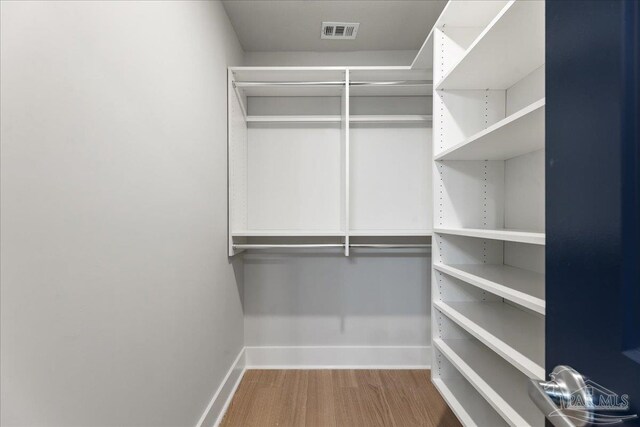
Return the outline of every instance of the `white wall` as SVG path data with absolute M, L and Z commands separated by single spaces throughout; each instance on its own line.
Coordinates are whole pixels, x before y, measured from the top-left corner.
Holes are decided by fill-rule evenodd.
M 240 65 L 243 53 L 221 5 L 216 2 L 1 2 L 2 267 L 1 309 L 1 425 L 6 426 L 176 426 L 195 425 L 243 345 L 242 268 L 234 270 L 226 255 L 226 65 Z
M 289 52 L 246 52 L 244 58 L 244 65 L 251 66 L 405 66 L 411 64 L 418 51 L 408 50 L 396 50 L 394 51 L 365 51 L 343 52 L 305 52 L 301 51 Z

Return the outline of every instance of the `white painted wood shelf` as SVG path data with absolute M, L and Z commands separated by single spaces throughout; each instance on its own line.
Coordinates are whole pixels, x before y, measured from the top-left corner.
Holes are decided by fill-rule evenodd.
M 434 160 L 505 160 L 545 148 L 544 147 L 545 99 L 543 98 L 520 110 L 458 144 L 434 156 Z
M 432 234 L 432 230 L 415 230 L 399 229 L 395 230 L 391 229 L 369 229 L 365 230 L 350 230 L 349 233 L 350 236 L 369 236 L 378 237 L 391 236 L 389 237 L 398 236 L 405 236 L 409 237 L 416 236 L 416 237 L 431 236 Z
M 527 377 L 514 368 L 481 343 L 474 339 L 447 339 L 435 338 L 433 344 L 487 401 L 503 419 L 513 426 L 542 425 L 544 421 L 544 416 L 529 397 L 525 386 Z
M 527 312 L 502 302 L 452 302 L 434 301 L 433 305 L 442 313 L 494 351 L 526 375 L 533 378 L 545 379 L 544 360 L 544 318 L 536 314 Z
M 541 245 L 545 245 L 545 233 L 516 230 L 498 229 L 484 229 L 462 228 L 435 228 L 433 232 L 437 233 L 463 236 L 506 241 L 532 244 Z
M 340 237 L 345 235 L 345 231 L 333 230 L 236 230 L 238 231 L 232 231 L 232 237 L 325 237 Z
M 320 122 L 339 123 L 342 121 L 342 117 L 338 115 L 334 116 L 332 115 L 320 116 L 322 115 L 314 116 L 287 116 L 281 115 L 283 116 L 274 115 L 276 116 L 247 116 L 246 121 L 256 123 L 270 123 L 274 122 L 295 123 L 297 122 L 302 123 Z
M 436 85 L 436 90 L 457 89 L 507 89 L 536 69 L 544 64 L 544 50 L 545 46 L 544 29 L 544 1 L 510 1 L 469 47 L 455 66 Z
M 459 378 L 433 378 L 432 382 L 454 413 L 465 426 L 484 427 L 499 427 L 508 425 L 504 421 L 475 389 L 468 381 L 461 377 Z
M 350 115 L 349 119 L 351 123 L 392 123 L 397 122 L 401 123 L 418 122 L 428 122 L 432 121 L 432 115 Z
M 461 280 L 471 285 L 492 293 L 541 314 L 545 315 L 545 299 L 544 274 L 506 265 L 478 264 L 467 264 L 447 265 L 434 261 L 433 268 Z

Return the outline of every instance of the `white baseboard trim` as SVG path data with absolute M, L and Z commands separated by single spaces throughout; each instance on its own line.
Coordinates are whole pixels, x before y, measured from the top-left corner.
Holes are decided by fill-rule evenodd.
M 245 361 L 247 369 L 255 368 L 264 369 L 429 369 L 431 365 L 431 346 L 258 346 L 245 346 Z
M 196 427 L 218 427 L 247 369 L 429 369 L 431 365 L 431 346 L 258 346 L 247 346 L 241 350 L 198 422 Z
M 242 348 L 216 392 L 198 422 L 196 427 L 217 427 L 220 423 L 238 387 L 246 369 L 245 366 L 245 348 Z

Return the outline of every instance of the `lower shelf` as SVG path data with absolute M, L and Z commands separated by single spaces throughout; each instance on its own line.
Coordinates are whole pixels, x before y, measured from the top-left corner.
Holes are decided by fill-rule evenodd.
M 527 376 L 543 380 L 545 376 L 544 363 L 544 319 L 532 313 L 528 313 L 502 302 L 453 302 L 433 301 L 434 307 L 458 325 L 497 353 Z
M 528 396 L 526 384 L 526 376 L 517 370 L 484 345 L 474 339 L 449 339 L 445 340 L 438 338 L 433 340 L 434 345 L 469 382 L 510 425 L 521 426 L 544 426 L 544 416 Z
M 488 427 L 499 427 L 508 425 L 504 421 L 464 378 L 436 378 L 432 379 L 433 384 L 438 390 L 444 399 L 463 425 L 467 426 Z

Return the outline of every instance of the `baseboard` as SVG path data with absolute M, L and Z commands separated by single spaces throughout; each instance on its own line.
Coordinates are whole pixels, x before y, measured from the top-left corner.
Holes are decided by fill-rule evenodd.
M 266 369 L 429 369 L 431 364 L 431 346 L 259 346 L 246 346 L 245 351 L 245 361 L 247 369 L 255 368 Z
M 229 370 L 197 424 L 197 427 L 215 427 L 219 425 L 245 372 L 245 348 L 243 348 L 238 355 Z

